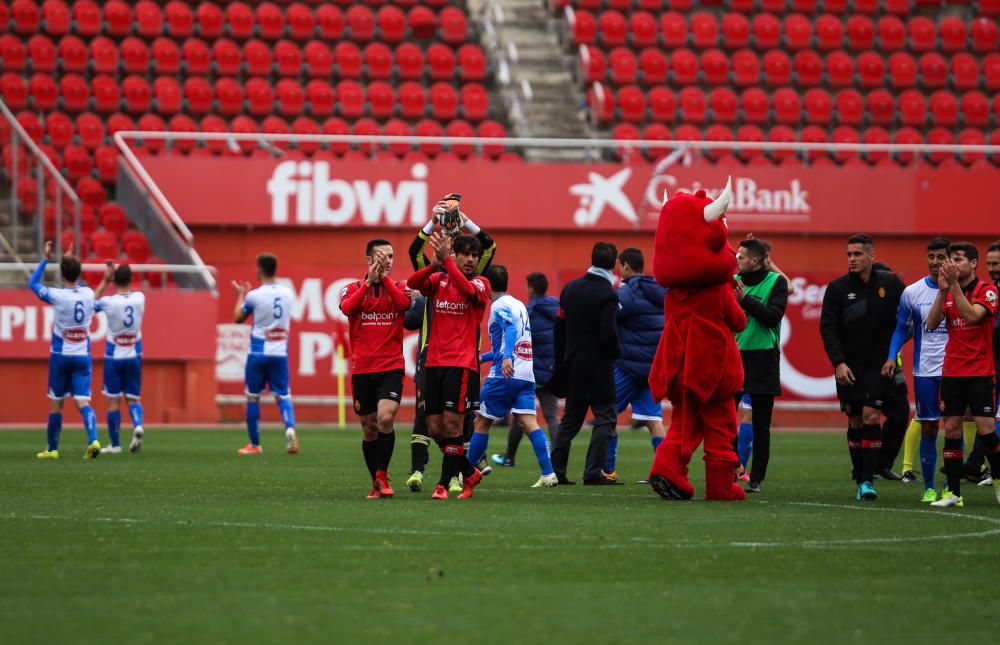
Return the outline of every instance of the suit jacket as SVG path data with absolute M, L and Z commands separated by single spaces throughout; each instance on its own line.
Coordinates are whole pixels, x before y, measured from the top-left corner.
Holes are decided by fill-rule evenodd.
M 561 292 L 559 313 L 555 324 L 556 370 L 549 387 L 554 393 L 576 399 L 584 399 L 592 403 L 615 402 L 614 363 L 621 355 L 616 318 L 619 302 L 617 294 L 608 281 L 598 275 L 587 274 L 568 283 Z

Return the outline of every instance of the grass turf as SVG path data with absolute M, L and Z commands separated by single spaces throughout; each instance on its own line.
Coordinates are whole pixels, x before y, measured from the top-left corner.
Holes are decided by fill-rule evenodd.
M 921 485 L 877 482 L 881 499 L 863 506 L 855 501 L 842 434 L 776 434 L 765 492 L 745 503 L 665 502 L 632 481 L 644 476 L 651 457 L 646 433 L 622 431 L 618 473 L 625 486 L 529 489 L 537 474 L 530 445 L 522 443 L 516 469 L 496 468 L 471 500 L 438 502 L 404 489 L 409 444 L 400 436 L 394 461 L 396 499 L 367 501 L 368 482 L 360 451 L 360 432 L 300 430 L 302 454 L 287 456 L 280 431 L 265 431 L 262 458 L 236 457 L 246 437 L 241 430 L 151 430 L 141 455 L 106 456 L 85 463 L 80 430 L 64 431 L 60 461 L 37 461 L 32 454 L 44 445 L 43 430 L 0 432 L 0 539 L 6 557 L 0 563 L 0 640 L 7 642 L 430 642 L 785 642 L 891 642 L 976 641 L 993 637 L 982 603 L 990 604 L 1000 553 L 1000 508 L 990 490 L 967 485 L 965 509 L 936 510 L 918 503 Z M 585 432 L 575 443 L 570 477 L 578 478 L 588 438 Z M 490 452 L 505 446 L 505 429 L 495 429 Z M 432 453 L 427 482 L 435 479 L 440 455 Z M 692 477 L 702 495 L 700 461 Z

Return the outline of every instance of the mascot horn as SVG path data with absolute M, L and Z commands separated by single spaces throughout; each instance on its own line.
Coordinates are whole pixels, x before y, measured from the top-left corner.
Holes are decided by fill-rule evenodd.
M 665 499 L 691 499 L 695 491 L 688 477 L 688 465 L 695 450 L 704 441 L 707 500 L 745 500 L 744 491 L 734 483 L 733 475 L 739 460 L 732 447 L 737 433 L 737 412 L 734 397 L 743 387 L 743 367 L 733 333 L 743 330 L 747 320 L 734 295 L 736 266 L 735 251 L 727 239 L 728 230 L 724 214 L 732 198 L 731 179 L 716 200 L 709 199 L 703 189 L 693 194 L 679 193 L 663 202 L 656 232 L 653 263 L 655 280 L 668 289 L 664 305 L 665 325 L 648 380 L 655 399 L 669 398 L 673 407 L 669 429 L 654 458 L 649 480 L 654 490 Z

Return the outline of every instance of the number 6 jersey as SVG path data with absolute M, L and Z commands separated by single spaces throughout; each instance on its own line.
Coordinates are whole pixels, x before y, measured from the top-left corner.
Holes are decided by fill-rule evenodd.
M 125 294 L 115 294 L 100 298 L 95 304 L 95 311 L 105 313 L 108 325 L 105 356 L 114 359 L 127 359 L 142 356 L 142 342 L 141 327 L 144 315 L 145 297 L 142 292 L 133 291 Z
M 276 283 L 268 283 L 250 291 L 246 296 L 242 312 L 253 316 L 250 353 L 274 356 L 287 356 L 288 340 L 290 325 L 290 316 L 294 298 L 293 292 L 286 286 Z

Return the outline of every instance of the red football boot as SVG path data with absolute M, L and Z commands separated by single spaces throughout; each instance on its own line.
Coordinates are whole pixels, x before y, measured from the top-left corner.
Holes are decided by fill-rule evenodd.
M 389 483 L 389 477 L 386 470 L 381 470 L 376 472 L 376 477 L 374 481 L 374 489 L 378 490 L 378 491 L 382 497 L 391 497 L 395 494 Z
M 656 493 L 666 500 L 687 500 L 692 498 L 694 494 L 694 488 L 688 478 L 688 468 L 680 462 L 680 446 L 663 442 L 656 451 L 649 477 L 649 482 Z
M 473 497 L 473 490 L 482 480 L 482 475 L 479 469 L 474 469 L 474 473 L 467 477 L 463 477 L 462 485 L 463 489 L 457 498 L 462 499 L 467 499 Z
M 712 463 L 706 463 L 706 487 L 705 500 L 741 501 L 746 499 L 745 491 L 733 481 L 734 467 L 728 464 Z
M 437 499 L 444 500 L 448 499 L 448 492 L 445 486 L 439 484 L 436 487 L 430 499 Z
M 372 490 L 371 491 L 365 499 L 379 499 L 381 496 L 377 483 L 373 480 Z

